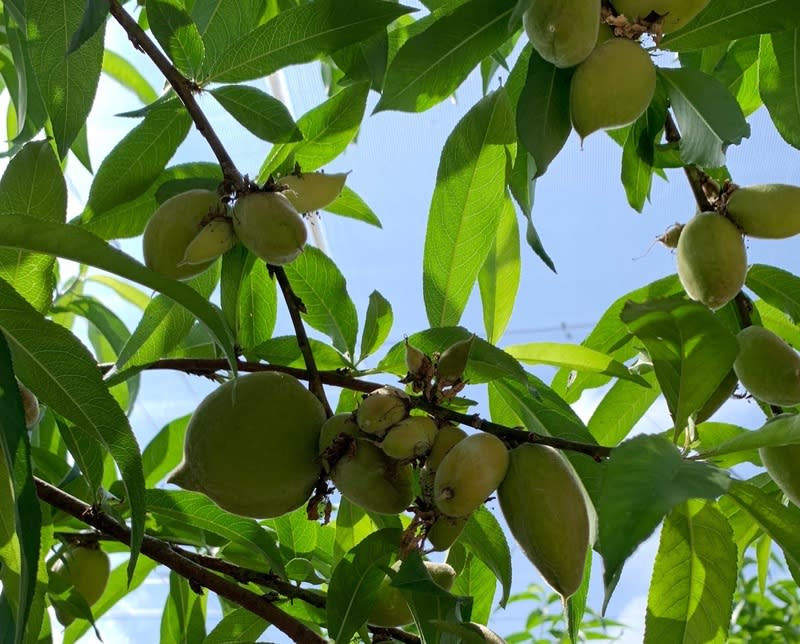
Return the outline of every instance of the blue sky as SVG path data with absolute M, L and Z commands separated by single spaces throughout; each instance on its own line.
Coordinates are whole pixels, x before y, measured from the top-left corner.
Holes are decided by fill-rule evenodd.
M 535 220 L 544 244 L 556 264 L 559 274 L 552 274 L 527 247 L 523 248 L 523 273 L 515 311 L 500 346 L 531 341 L 580 341 L 609 304 L 622 294 L 675 271 L 672 252 L 651 242 L 675 221 L 686 221 L 695 211 L 694 201 L 681 171 L 670 171 L 670 182 L 655 180 L 652 198 L 641 215 L 628 207 L 619 179 L 620 148 L 599 132 L 581 144 L 574 134 L 536 187 Z M 347 182 L 381 218 L 383 229 L 323 213 L 322 224 L 328 251 L 348 281 L 348 289 L 363 321 L 369 294 L 377 288 L 393 305 L 395 322 L 387 346 L 427 326 L 422 297 L 422 254 L 427 216 L 441 147 L 456 123 L 480 96 L 480 79 L 473 74 L 455 96 L 421 115 L 383 112 L 366 119 L 356 144 L 325 169 L 330 172 L 353 171 Z M 738 184 L 796 182 L 800 172 L 800 156 L 779 138 L 763 109 L 751 117 L 752 136 L 728 152 L 729 168 Z M 131 421 L 143 446 L 165 422 L 192 410 L 211 388 L 207 380 L 171 373 L 146 373 L 142 379 L 142 391 Z M 168 580 L 167 572 L 159 569 L 145 585 L 98 621 L 105 642 L 156 641 Z M 647 588 L 657 541 L 652 537 L 627 564 L 607 614 L 633 626 L 620 642 L 640 642 Z M 136 121 L 112 116 L 139 106 L 135 97 L 103 77 L 88 131 L 94 167 Z M 251 136 L 222 111 L 210 95 L 200 101 L 241 171 L 255 175 L 270 145 Z M 325 98 L 317 64 L 287 69 L 284 77 L 296 118 Z M 750 262 L 772 263 L 796 273 L 800 271 L 797 240 L 747 242 Z M 148 60 L 132 48 L 124 35 L 110 23 L 107 46 L 133 61 L 157 88 L 163 83 Z M 91 182 L 88 174 L 71 159 L 69 169 L 71 215 L 79 213 Z M 743 401 L 734 401 L 717 418 L 753 428 L 762 423 L 756 407 Z M 522 605 L 496 613 L 491 624 L 502 635 L 519 629 L 529 607 Z M 172 162 L 214 160 L 207 146 L 194 131 Z M 651 434 L 671 426 L 664 401 L 658 401 L 637 429 Z M 518 553 L 514 553 L 515 592 L 540 579 L 532 565 Z M 482 315 L 476 291 L 467 308 L 461 324 L 483 335 Z M 602 599 L 601 568 L 596 560 L 589 604 L 599 609 Z M 588 392 L 575 408 L 587 420 L 602 392 Z M 292 333 L 287 314 L 281 310 L 275 335 Z M 121 248 L 140 258 L 139 241 L 124 241 Z M 132 329 L 136 312 L 120 303 L 118 307 Z M 483 389 L 475 386 L 466 393 L 483 401 Z M 270 629 L 262 640 L 286 641 Z M 210 619 L 220 614 L 216 602 L 209 601 Z M 95 285 L 94 292 L 108 298 L 108 292 Z M 543 370 L 538 374 L 548 380 L 550 371 Z M 377 98 L 371 96 L 369 111 Z

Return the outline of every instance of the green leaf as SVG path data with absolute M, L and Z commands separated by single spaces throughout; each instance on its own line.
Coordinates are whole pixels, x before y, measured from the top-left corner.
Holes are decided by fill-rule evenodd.
M 345 279 L 334 262 L 318 249 L 312 246 L 306 246 L 304 252 L 284 269 L 295 293 L 305 305 L 304 319 L 309 326 L 323 333 L 332 339 L 334 347 L 350 358 L 354 357 L 358 322 L 355 306 L 347 292 Z
M 159 291 L 183 305 L 208 327 L 224 351 L 230 363 L 235 366 L 236 361 L 231 334 L 219 310 L 190 287 L 177 281 L 164 277 L 140 264 L 127 255 L 113 248 L 94 235 L 75 226 L 46 222 L 22 215 L 8 215 L 0 218 L 0 245 L 25 249 L 55 255 L 100 268 Z
M 151 31 L 165 52 L 177 69 L 189 78 L 197 78 L 204 58 L 205 50 L 198 28 L 186 10 L 183 0 L 150 0 L 147 4 L 147 15 Z
M 515 209 L 510 198 L 506 195 L 503 208 L 500 215 L 494 241 L 478 274 L 478 281 L 481 298 L 484 324 L 488 341 L 493 344 L 501 338 L 511 317 L 519 285 L 521 268 L 519 231 Z
M 647 382 L 639 375 L 631 371 L 623 364 L 615 360 L 608 355 L 584 346 L 571 344 L 541 342 L 507 346 L 503 349 L 513 357 L 526 364 L 545 364 L 580 371 L 589 371 L 636 382 L 643 386 L 647 386 Z
M 188 642 L 199 642 L 205 639 L 205 611 L 206 595 L 196 593 L 190 587 L 189 580 L 170 570 L 169 579 L 170 591 L 165 603 L 162 613 L 160 637 L 160 644 L 184 644 Z
M 282 574 L 283 562 L 273 536 L 254 520 L 229 513 L 221 509 L 207 497 L 200 493 L 185 491 L 170 491 L 159 489 L 147 489 L 146 494 L 148 511 L 175 521 L 211 532 L 256 553 L 263 558 L 264 566 Z
M 385 342 L 392 328 L 393 316 L 391 304 L 375 289 L 370 295 L 361 341 L 361 348 L 359 362 L 376 351 Z
M 428 220 L 423 263 L 423 294 L 429 322 L 433 327 L 450 326 L 458 323 L 482 265 L 492 246 L 494 233 L 505 202 L 506 167 L 509 162 L 509 146 L 514 140 L 513 115 L 506 91 L 502 88 L 477 102 L 455 127 L 445 143 L 440 160 Z
M 677 123 L 682 135 L 680 143 L 681 157 L 685 163 L 698 165 L 702 167 L 717 168 L 725 165 L 725 148 L 731 144 L 738 144 L 750 135 L 750 128 L 739 105 L 724 85 L 712 76 L 691 68 L 675 69 L 658 68 L 658 73 L 667 90 Z
M 471 0 L 461 4 L 450 12 L 439 16 L 422 31 L 414 35 L 405 42 L 389 65 L 384 82 L 382 96 L 374 110 L 397 110 L 413 112 L 422 112 L 450 96 L 480 61 L 496 50 L 509 37 L 507 25 L 516 0 Z
M 786 141 L 795 148 L 800 147 L 800 46 L 798 42 L 799 29 L 794 29 L 786 32 L 762 35 L 760 44 L 758 70 L 759 93 L 777 130 Z
M 599 532 L 598 549 L 604 560 L 605 607 L 620 577 L 624 562 L 643 541 L 653 532 L 664 516 L 680 503 L 692 498 L 715 498 L 726 491 L 731 483 L 726 473 L 710 465 L 684 460 L 676 447 L 662 437 L 640 435 L 623 443 L 614 450 L 603 475 L 599 500 L 597 504 Z
M 520 144 L 524 147 L 534 160 L 536 169 L 533 177 L 544 175 L 550 163 L 557 155 L 565 143 L 572 129 L 569 105 L 570 83 L 574 68 L 559 68 L 543 59 L 539 54 L 533 51 L 530 56 L 526 80 L 516 107 L 516 125 Z
M 175 348 L 191 329 L 195 319 L 194 314 L 178 302 L 165 295 L 157 295 L 149 304 L 127 342 L 120 352 L 116 364 L 116 370 L 120 371 L 127 367 L 142 365 L 156 361 Z M 187 286 L 196 291 L 199 296 L 207 300 L 214 290 L 219 279 L 219 263 L 215 263 L 207 270 L 187 282 Z
M 684 28 L 665 36 L 661 43 L 663 48 L 675 51 L 688 51 L 738 39 L 755 34 L 780 32 L 797 27 L 800 23 L 800 6 L 793 0 L 760 0 L 754 3 L 750 0 L 714 0 Z
M 697 458 L 709 459 L 738 452 L 757 450 L 762 447 L 774 446 L 800 443 L 800 417 L 796 414 L 781 414 L 770 419 L 760 429 L 743 432 L 711 448 L 699 451 Z
M 396 18 L 413 10 L 400 4 L 375 0 L 316 0 L 282 11 L 269 21 L 240 38 L 228 41 L 228 49 L 219 56 L 207 70 L 205 80 L 219 82 L 239 82 L 262 77 L 287 66 L 311 61 L 361 40 L 383 29 Z
M 103 442 L 96 437 L 79 429 L 67 422 L 56 420 L 61 436 L 80 471 L 86 479 L 92 501 L 97 498 L 97 494 L 102 486 L 104 473 L 104 460 L 108 451 Z
M 39 219 L 63 223 L 66 217 L 67 201 L 66 184 L 58 161 L 48 140 L 27 143 L 10 161 L 0 181 L 0 217 L 6 214 L 22 213 Z M 0 277 L 12 285 L 33 307 L 42 312 L 46 311 L 50 305 L 56 283 L 54 258 L 48 255 L 26 252 L 21 249 L 1 249 L 0 254 Z
M 237 607 L 222 618 L 201 643 L 204 644 L 231 644 L 235 642 L 255 642 L 267 628 L 268 624 L 265 620 L 244 608 Z
M 302 140 L 303 136 L 285 105 L 277 99 L 256 88 L 242 85 L 228 85 L 208 90 L 226 111 L 244 127 L 260 139 L 272 142 L 288 142 Z
M 645 626 L 644 644 L 682 644 L 686 642 L 703 642 L 723 644 L 726 640 L 731 617 L 733 595 L 737 578 L 737 552 L 731 527 L 724 515 L 710 501 L 688 501 L 675 507 L 665 520 L 656 557 L 649 593 Z
M 243 276 L 239 285 L 236 320 L 236 335 L 238 344 L 246 350 L 252 349 L 260 345 L 271 337 L 275 326 L 278 308 L 276 283 L 269 274 L 266 264 L 250 255 L 247 262 Z
M 762 65 L 766 65 L 767 61 L 760 62 L 759 47 L 760 36 L 755 35 L 732 42 L 725 55 L 713 71 L 713 75 L 723 83 L 736 98 L 746 117 L 751 114 L 761 106 L 762 100 L 759 91 L 759 69 Z
M 520 364 L 502 350 L 476 336 L 471 349 L 464 379 L 473 384 L 488 382 L 501 378 L 509 378 L 524 382 L 525 374 Z M 436 352 L 440 352 L 455 343 L 468 338 L 473 334 L 463 327 L 440 327 L 408 335 L 408 342 L 428 355 Z M 400 341 L 391 348 L 380 362 L 377 369 L 382 372 L 393 373 L 399 376 L 406 376 L 407 366 L 405 362 L 405 341 Z
M 786 314 L 795 324 L 800 323 L 800 278 L 785 270 L 776 267 L 759 264 L 753 264 L 748 270 L 745 285 L 770 305 Z
M 354 504 L 345 497 L 341 497 L 339 505 L 336 512 L 335 531 L 332 562 L 334 567 L 344 555 L 365 538 L 380 529 L 372 518 L 363 508 Z
M 800 569 L 800 515 L 796 512 L 796 508 L 788 508 L 773 497 L 765 493 L 750 483 L 742 481 L 732 481 L 726 495 L 740 508 L 745 511 L 754 522 L 782 549 L 788 565 L 796 570 Z
M 641 376 L 650 384 L 649 388 L 641 386 L 633 381 L 619 380 L 612 385 L 595 409 L 587 425 L 589 431 L 600 445 L 614 446 L 624 439 L 650 408 L 661 393 L 654 373 L 650 372 Z
M 35 489 L 31 463 L 30 443 L 25 425 L 23 404 L 15 377 L 9 345 L 6 338 L 0 332 L 0 459 L 0 508 L 3 517 L 0 521 L 0 556 L 3 586 L 16 585 L 11 591 L 17 597 L 15 642 L 23 642 L 35 595 L 41 543 L 42 515 Z M 18 579 L 14 580 L 14 573 L 18 574 Z
M 132 130 L 113 148 L 100 165 L 91 186 L 86 207 L 80 218 L 86 223 L 90 223 L 92 219 L 130 200 L 140 196 L 161 174 L 166 165 L 188 133 L 192 120 L 181 104 L 175 99 L 151 109 L 140 124 Z
M 495 576 L 488 566 L 470 552 L 464 565 L 459 572 L 451 591 L 454 595 L 469 596 L 473 601 L 472 605 L 471 620 L 483 624 L 489 621 L 492 611 L 496 586 Z
M 97 214 L 87 213 L 76 222 L 87 230 L 105 239 L 133 238 L 142 234 L 149 219 L 161 203 L 174 194 L 196 188 L 216 189 L 222 179 L 221 170 L 218 164 L 198 162 L 173 166 L 164 170 L 146 189 L 126 199 L 121 203 Z
M 70 54 L 76 51 L 94 35 L 104 24 L 109 12 L 109 4 L 104 0 L 87 0 L 86 7 L 79 28 L 73 33 L 71 39 L 67 53 Z
M 502 586 L 502 595 L 500 601 L 500 606 L 505 608 L 509 597 L 512 579 L 512 570 L 511 555 L 506 536 L 494 515 L 482 505 L 470 517 L 459 539 L 470 551 L 474 555 L 488 567 Z
M 310 110 L 298 119 L 297 125 L 302 134 L 302 141 L 275 145 L 259 171 L 258 180 L 263 183 L 270 175 L 279 171 L 282 175 L 291 172 L 296 162 L 305 173 L 316 170 L 333 160 L 343 152 L 354 138 L 361 125 L 369 89 L 369 83 L 358 83 L 346 87 L 324 102 Z
M 86 4 L 85 0 L 61 0 L 56 8 L 47 0 L 26 0 L 27 36 L 31 64 L 35 72 L 41 94 L 47 107 L 59 155 L 63 159 L 87 119 L 93 103 L 102 65 L 104 29 L 102 25 L 77 51 L 69 53 L 71 36 L 81 24 Z
M 305 360 L 298 345 L 296 336 L 281 336 L 268 339 L 248 352 L 254 356 L 271 364 L 305 369 Z M 309 337 L 309 343 L 318 369 L 325 370 L 334 370 L 351 366 L 350 362 L 341 354 L 328 344 Z
M 621 319 L 646 348 L 674 422 L 676 437 L 685 427 L 691 415 L 700 410 L 730 371 L 739 349 L 737 339 L 706 306 L 679 298 L 673 298 L 640 304 L 630 302 L 623 308 Z
M 150 297 L 146 294 L 135 287 L 127 283 L 105 274 L 86 276 L 86 282 L 93 282 L 104 285 L 115 292 L 120 298 L 143 311 L 150 302 Z
M 161 428 L 145 447 L 142 453 L 143 470 L 146 488 L 151 488 L 159 483 L 174 469 L 179 465 L 183 457 L 184 437 L 191 415 L 186 415 L 171 421 Z
M 196 0 L 192 3 L 186 3 L 190 8 L 192 18 L 198 29 L 204 44 L 205 54 L 201 76 L 204 80 L 208 76 L 207 70 L 224 61 L 227 51 L 231 44 L 240 40 L 254 29 L 259 23 L 263 7 L 257 2 L 243 2 L 239 0 Z
M 61 326 L 44 318 L 33 309 L 4 281 L 0 280 L 0 301 L 5 302 L 0 312 L 0 326 L 11 348 L 16 370 L 22 381 L 28 383 L 43 403 L 76 425 L 79 430 L 101 441 L 112 455 L 121 472 L 131 510 L 131 556 L 128 566 L 129 576 L 133 574 L 144 529 L 144 483 L 139 448 L 127 418 L 108 391 L 92 356 L 76 338 Z M 6 239 L 6 234 L 0 234 L 0 239 Z
M 315 522 L 309 520 L 305 507 L 301 507 L 296 510 L 285 514 L 272 520 L 271 523 L 276 531 L 280 547 L 288 549 L 291 553 L 300 554 L 312 553 L 317 546 L 317 534 L 320 526 Z
M 353 219 L 381 228 L 381 223 L 377 216 L 361 197 L 347 186 L 345 186 L 335 201 L 323 208 L 326 212 Z
M 327 603 L 327 616 L 328 636 L 337 644 L 345 644 L 366 621 L 380 585 L 385 575 L 384 571 L 392 562 L 400 543 L 401 531 L 394 529 L 384 529 L 373 533 L 362 540 L 345 554 L 334 569 L 329 583 Z
M 10 71 L 13 76 L 6 76 L 6 83 L 11 91 L 14 104 L 14 114 L 13 123 L 9 123 L 9 138 L 14 137 L 14 143 L 21 144 L 29 140 L 39 132 L 45 124 L 48 118 L 46 105 L 39 89 L 36 76 L 30 58 L 29 49 L 25 40 L 26 36 L 16 24 L 24 24 L 24 20 L 18 22 L 15 18 L 15 22 L 6 19 L 6 32 L 9 47 L 14 62 Z M 9 3 L 4 3 L 5 9 L 10 7 Z
M 110 50 L 106 49 L 103 55 L 102 72 L 135 94 L 145 106 L 158 100 L 157 93 L 139 70 L 123 57 Z M 107 10 L 107 3 L 103 0 L 99 0 L 100 4 L 105 4 Z

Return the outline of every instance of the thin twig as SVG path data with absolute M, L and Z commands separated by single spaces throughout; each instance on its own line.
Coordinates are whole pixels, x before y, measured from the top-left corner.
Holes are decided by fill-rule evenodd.
M 303 624 L 278 608 L 268 599 L 236 584 L 187 558 L 181 549 L 146 534 L 141 545 L 142 554 L 174 571 L 199 586 L 205 587 L 273 624 L 295 642 L 311 644 L 325 644 L 325 640 Z M 91 506 L 44 481 L 34 476 L 37 493 L 41 500 L 125 544 L 130 545 L 130 530 L 97 507 Z

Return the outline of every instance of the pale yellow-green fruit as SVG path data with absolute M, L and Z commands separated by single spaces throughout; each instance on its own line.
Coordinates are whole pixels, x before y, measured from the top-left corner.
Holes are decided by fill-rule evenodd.
M 385 386 L 371 392 L 361 403 L 356 412 L 356 418 L 359 428 L 365 432 L 383 438 L 390 427 L 398 423 L 409 415 L 410 403 L 410 397 L 403 391 L 393 386 Z
M 741 289 L 745 280 L 747 265 L 746 251 L 742 235 L 731 221 L 721 215 L 711 212 L 704 212 L 693 217 L 681 231 L 677 247 L 677 270 L 682 285 L 691 299 L 701 302 L 713 310 L 719 309 L 733 299 Z
M 662 25 L 662 29 L 664 33 L 676 31 L 687 24 L 709 4 L 710 0 L 613 0 L 613 5 L 618 14 L 624 15 L 631 23 L 640 18 L 645 18 L 653 12 L 665 16 Z
M 238 199 L 233 210 L 233 220 L 235 232 L 241 243 L 257 256 L 269 264 L 282 265 L 290 263 L 300 255 L 307 240 L 307 230 L 304 220 L 285 195 L 277 192 L 254 192 L 246 195 Z
M 197 265 L 212 262 L 229 250 L 236 244 L 237 240 L 231 220 L 227 218 L 220 218 L 211 221 L 202 228 L 187 247 L 182 260 L 179 265 Z
M 400 460 L 407 460 L 420 457 L 429 453 L 437 433 L 437 425 L 432 419 L 426 416 L 410 416 L 389 428 L 388 432 L 380 444 L 381 449 L 390 457 Z
M 276 517 L 302 506 L 310 496 L 319 476 L 321 467 L 318 455 L 320 430 L 327 416 L 320 401 L 294 377 L 276 372 L 260 372 L 241 376 L 222 385 L 204 399 L 193 414 L 186 432 L 183 461 L 167 480 L 183 488 L 204 493 L 225 510 L 245 516 L 260 518 Z
M 656 85 L 656 69 L 647 52 L 636 42 L 622 38 L 613 38 L 598 45 L 589 56 L 576 69 L 571 81 L 570 94 L 570 108 L 572 124 L 582 140 L 597 130 L 619 127 L 632 123 L 646 110 L 654 94 Z
M 443 551 L 449 549 L 463 531 L 466 525 L 469 520 L 469 516 L 463 517 L 449 517 L 444 515 L 440 515 L 435 519 L 426 536 L 434 551 Z
M 440 427 L 435 437 L 430 452 L 425 460 L 425 465 L 420 471 L 420 484 L 422 495 L 425 501 L 429 503 L 433 503 L 433 498 L 434 482 L 436 470 L 445 456 L 452 448 L 457 443 L 466 438 L 468 434 L 457 426 L 449 423 Z
M 340 413 L 334 415 L 326 420 L 321 429 L 319 440 L 319 453 L 322 458 L 322 462 L 326 471 L 330 471 L 330 464 L 325 456 L 325 452 L 333 444 L 336 439 L 342 435 L 352 437 L 358 436 L 359 430 L 358 426 L 352 413 Z
M 468 338 L 457 342 L 445 349 L 440 356 L 436 366 L 436 374 L 438 384 L 446 386 L 453 385 L 461 381 L 467 366 L 471 350 L 476 336 L 473 334 Z
M 531 44 L 541 57 L 556 66 L 563 68 L 575 66 L 587 58 L 594 48 L 597 41 L 600 22 L 600 0 L 536 0 L 523 16 L 523 24 Z
M 763 184 L 738 188 L 730 195 L 727 205 L 727 213 L 730 218 L 742 231 L 745 235 L 758 238 L 777 239 L 788 238 L 800 233 L 800 187 L 786 184 Z
M 391 586 L 391 579 L 386 575 L 383 580 L 377 592 L 377 597 L 368 618 L 368 623 L 374 626 L 387 627 L 398 627 L 413 623 L 412 613 L 399 588 Z M 436 584 L 448 592 L 452 588 L 456 575 L 455 569 L 447 563 L 439 563 L 424 561 L 424 565 Z M 402 562 L 398 561 L 392 567 L 398 571 Z
M 466 516 L 479 507 L 498 486 L 505 476 L 509 461 L 508 450 L 502 440 L 491 434 L 485 433 L 479 433 L 471 435 L 454 445 L 442 460 L 435 474 L 433 496 L 435 504 L 443 514 L 453 517 L 461 517 Z
M 498 500 L 510 530 L 525 554 L 551 586 L 565 599 L 575 593 L 582 583 L 587 554 L 593 545 L 596 527 L 595 513 L 581 482 L 571 465 L 559 452 L 548 446 L 525 444 L 512 450 L 507 475 L 498 489 Z
M 389 457 L 371 441 L 364 439 L 356 439 L 351 450 L 338 461 L 330 473 L 331 479 L 342 495 L 355 504 L 367 510 L 382 514 L 397 514 L 404 511 L 413 501 L 413 470 L 410 464 L 403 464 Z
M 53 566 L 52 573 L 60 577 L 66 587 L 72 586 L 86 601 L 89 606 L 94 605 L 104 593 L 110 574 L 110 561 L 108 555 L 99 547 L 74 546 L 68 548 Z M 74 619 L 71 615 L 66 615 L 57 610 L 56 615 L 61 623 L 67 627 Z
M 311 212 L 325 208 L 337 198 L 343 189 L 348 173 L 341 173 L 329 174 L 318 172 L 312 172 L 299 175 L 291 174 L 280 178 L 278 182 L 287 186 L 289 190 L 282 192 L 299 212 Z
M 775 405 L 790 406 L 800 404 L 800 357 L 793 348 L 771 331 L 760 326 L 750 326 L 740 331 L 737 336 L 739 344 L 739 352 L 734 363 L 734 369 L 743 387 L 751 394 L 764 402 Z
M 155 212 L 146 225 L 143 237 L 143 253 L 145 264 L 154 271 L 174 279 L 185 280 L 200 274 L 212 264 L 214 259 L 194 264 L 184 264 L 183 260 L 188 247 L 203 227 L 203 219 L 220 209 L 219 197 L 216 192 L 198 189 L 178 194 L 166 200 Z
M 800 444 L 788 444 L 759 448 L 759 454 L 763 464 L 771 477 L 793 504 L 800 507 Z
M 508 644 L 506 640 L 501 637 L 496 633 L 487 627 L 481 624 L 473 622 L 469 622 L 468 625 L 472 630 L 477 631 L 483 637 L 485 644 Z
M 40 410 L 38 399 L 35 394 L 23 384 L 17 381 L 18 388 L 23 405 L 24 417 L 24 421 L 27 429 L 33 428 L 39 420 Z

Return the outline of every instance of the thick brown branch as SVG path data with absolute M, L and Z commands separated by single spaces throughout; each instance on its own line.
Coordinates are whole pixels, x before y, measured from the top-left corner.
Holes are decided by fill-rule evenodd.
M 207 140 L 220 165 L 225 179 L 237 188 L 245 188 L 243 179 L 212 126 L 195 100 L 194 93 L 199 90 L 196 84 L 185 77 L 175 68 L 133 18 L 122 7 L 117 0 L 109 0 L 110 13 L 126 32 L 136 48 L 143 52 L 150 58 L 172 87 L 188 111 L 201 135 Z
M 141 548 L 142 554 L 167 567 L 198 585 L 208 589 L 246 609 L 274 625 L 297 643 L 324 644 L 325 640 L 304 625 L 275 606 L 266 598 L 246 589 L 187 558 L 179 549 L 161 540 L 145 535 Z M 130 545 L 130 530 L 99 509 L 89 505 L 40 479 L 35 478 L 37 493 L 41 500 L 124 544 Z

